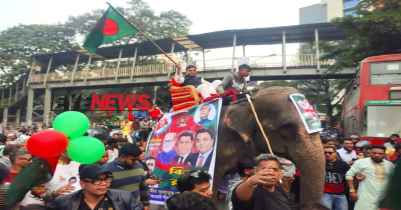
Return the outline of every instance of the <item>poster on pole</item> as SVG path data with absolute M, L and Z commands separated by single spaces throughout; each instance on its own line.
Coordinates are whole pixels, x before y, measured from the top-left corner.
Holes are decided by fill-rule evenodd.
M 251 64 L 250 57 L 238 57 L 237 60 L 237 65 L 236 72 L 240 71 L 239 70 L 239 66 L 243 64 L 247 64 L 247 65 L 251 66 Z M 245 78 L 245 79 L 248 83 L 250 80 L 250 75 L 246 77 Z
M 147 146 L 145 162 L 149 169 L 148 174 L 151 178 L 161 179 L 161 183 L 149 187 L 150 203 L 163 204 L 166 199 L 179 192 L 176 186 L 178 177 L 186 172 L 193 170 L 201 170 L 209 173 L 212 177 L 211 184 L 213 180 L 215 165 L 218 129 L 219 120 L 222 103 L 221 99 L 217 99 L 197 106 L 171 113 L 165 114 L 160 120 L 151 137 Z
M 313 107 L 304 95 L 300 94 L 296 93 L 298 94 L 290 94 L 289 96 L 297 110 L 303 122 L 306 129 L 309 134 L 312 133 L 319 132 L 322 130 L 320 122 L 318 116 L 314 110 Z

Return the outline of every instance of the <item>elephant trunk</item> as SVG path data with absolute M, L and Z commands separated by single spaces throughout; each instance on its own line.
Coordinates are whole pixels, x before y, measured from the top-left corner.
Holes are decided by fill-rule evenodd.
M 304 131 L 297 134 L 301 137 L 297 139 L 297 147 L 292 148 L 289 152 L 296 166 L 300 172 L 301 190 L 301 204 L 312 203 L 321 203 L 321 200 L 323 193 L 325 178 L 325 160 L 324 156 L 323 149 L 320 138 L 318 134 L 308 134 L 305 129 Z

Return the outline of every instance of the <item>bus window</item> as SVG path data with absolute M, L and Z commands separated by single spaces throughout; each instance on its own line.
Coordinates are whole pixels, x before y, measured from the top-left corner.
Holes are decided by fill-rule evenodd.
M 395 62 L 385 62 L 371 63 L 370 65 L 371 85 L 382 85 L 397 84 L 401 84 L 401 64 L 400 60 Z
M 366 107 L 363 107 L 361 111 L 360 122 L 360 135 L 363 136 L 367 136 L 367 109 L 368 107 L 364 106 Z
M 399 131 L 401 127 L 401 106 L 368 106 L 367 113 L 367 136 L 376 137 L 387 137 Z

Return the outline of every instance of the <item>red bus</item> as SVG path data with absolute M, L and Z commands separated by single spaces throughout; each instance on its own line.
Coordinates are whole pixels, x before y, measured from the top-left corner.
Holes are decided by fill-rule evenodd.
M 344 137 L 348 138 L 353 134 L 361 136 L 361 140 L 367 140 L 374 144 L 384 144 L 391 134 L 401 134 L 401 54 L 394 54 L 392 55 L 384 55 L 367 58 L 361 62 L 355 77 L 345 96 L 343 104 L 343 115 Z

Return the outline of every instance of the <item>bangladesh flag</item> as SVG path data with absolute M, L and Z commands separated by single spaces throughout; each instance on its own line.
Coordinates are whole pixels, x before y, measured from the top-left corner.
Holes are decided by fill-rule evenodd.
M 107 44 L 125 37 L 138 33 L 139 31 L 117 11 L 116 11 L 111 5 L 103 15 L 94 28 L 89 34 L 86 39 L 83 46 L 86 49 L 91 53 L 95 53 L 98 47 L 103 44 Z

